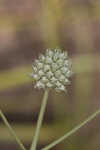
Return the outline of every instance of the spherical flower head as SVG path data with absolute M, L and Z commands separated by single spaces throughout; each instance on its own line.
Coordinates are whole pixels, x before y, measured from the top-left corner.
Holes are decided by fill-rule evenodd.
M 72 75 L 72 66 L 70 60 L 68 58 L 67 52 L 65 51 L 62 52 L 60 49 L 56 49 L 52 50 L 51 49 L 47 49 L 44 55 L 41 54 L 38 59 L 35 60 L 32 66 L 33 71 L 31 75 L 34 81 L 34 87 L 37 88 L 41 89 L 41 88 L 45 89 L 47 88 L 51 89 L 52 88 L 56 90 L 57 91 L 66 91 L 66 86 L 69 85 L 70 82 L 69 79 Z

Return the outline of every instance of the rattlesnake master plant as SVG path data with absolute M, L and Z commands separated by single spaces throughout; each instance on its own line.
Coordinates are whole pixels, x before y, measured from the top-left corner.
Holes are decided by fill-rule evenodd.
M 49 93 L 49 89 L 52 88 L 56 89 L 58 91 L 66 91 L 66 87 L 69 83 L 69 78 L 71 77 L 72 73 L 71 67 L 71 63 L 68 58 L 67 53 L 68 52 L 63 52 L 59 49 L 55 49 L 53 50 L 47 49 L 45 54 L 39 56 L 39 59 L 35 60 L 35 61 L 32 67 L 33 67 L 33 71 L 31 75 L 33 78 L 35 82 L 35 87 L 37 88 L 41 88 L 45 89 L 44 91 L 44 95 L 43 97 L 39 115 L 35 132 L 30 149 L 31 150 L 36 150 L 40 133 L 40 129 L 42 124 L 46 106 Z M 48 150 L 52 148 L 56 145 L 63 141 L 76 132 L 83 126 L 93 119 L 99 114 L 100 114 L 100 108 L 83 122 L 78 125 L 70 131 L 63 136 L 53 142 L 47 146 L 41 149 L 42 150 Z M 23 144 L 17 136 L 3 113 L 0 108 L 0 116 L 8 129 L 9 129 L 9 131 L 12 135 L 16 142 L 19 146 L 21 150 L 26 150 L 25 146 Z
M 67 52 L 63 51 L 63 52 L 59 49 L 53 49 L 55 50 L 47 49 L 44 55 L 42 54 L 40 55 L 38 59 L 35 60 L 32 66 L 33 70 L 32 74 L 31 75 L 33 78 L 35 82 L 35 88 L 41 88 L 45 89 L 47 88 L 51 89 L 52 88 L 56 89 L 56 91 L 66 91 L 66 86 L 69 85 L 70 82 L 69 79 L 71 76 L 72 75 L 71 64 L 70 60 L 68 58 Z

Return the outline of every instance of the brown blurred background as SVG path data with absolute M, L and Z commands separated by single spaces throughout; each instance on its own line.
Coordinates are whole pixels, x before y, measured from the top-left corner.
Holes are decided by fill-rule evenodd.
M 38 148 L 39 149 L 51 142 L 70 130 L 75 126 L 86 118 L 100 107 L 100 0 L 29 0 L 0 0 L 0 108 L 3 111 L 19 137 L 23 142 L 28 150 L 33 136 L 41 102 L 41 98 L 43 95 L 43 91 L 39 91 L 33 88 L 32 79 L 29 78 L 28 73 L 32 72 L 31 66 L 34 59 L 47 48 L 55 48 L 59 47 L 64 50 L 67 50 L 72 61 L 74 74 L 71 85 L 68 88 L 67 94 L 63 93 L 57 93 L 54 91 L 50 92 L 46 112 L 44 118 L 44 123 L 41 132 Z M 75 134 L 71 136 L 71 137 L 55 147 L 52 150 L 97 150 L 100 148 L 100 117 L 98 116 Z M 0 118 L 0 150 L 19 150 L 19 149 Z

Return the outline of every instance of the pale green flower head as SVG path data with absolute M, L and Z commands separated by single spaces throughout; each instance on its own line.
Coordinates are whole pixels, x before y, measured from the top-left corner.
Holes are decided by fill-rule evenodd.
M 66 91 L 66 86 L 69 85 L 70 82 L 69 79 L 72 75 L 72 66 L 70 60 L 68 59 L 68 55 L 66 51 L 61 51 L 60 49 L 56 49 L 52 50 L 51 49 L 47 49 L 45 53 L 46 54 L 41 54 L 38 59 L 35 60 L 32 66 L 33 71 L 31 75 L 34 81 L 34 87 L 39 89 L 43 88 L 44 89 L 48 88 L 50 89 L 52 88 L 56 90 L 57 91 Z

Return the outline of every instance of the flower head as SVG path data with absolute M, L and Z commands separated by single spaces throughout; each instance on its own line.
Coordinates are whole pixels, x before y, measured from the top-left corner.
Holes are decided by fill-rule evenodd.
M 59 49 L 53 49 L 55 50 L 47 49 L 44 55 L 41 54 L 38 59 L 35 60 L 32 66 L 33 71 L 31 75 L 35 82 L 35 88 L 44 88 L 42 89 L 49 88 L 53 88 L 57 90 L 58 91 L 64 91 L 66 90 L 66 86 L 69 85 L 70 82 L 69 79 L 71 76 L 72 75 L 71 64 L 70 60 L 68 58 L 67 52 L 63 52 Z

